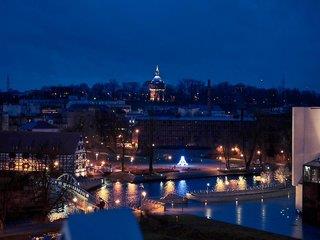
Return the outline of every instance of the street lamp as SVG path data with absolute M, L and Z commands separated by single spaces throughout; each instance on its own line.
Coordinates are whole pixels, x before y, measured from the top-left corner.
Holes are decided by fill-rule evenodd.
M 140 214 L 140 220 L 142 216 L 142 202 L 145 198 L 147 194 L 146 191 L 142 191 L 141 195 L 142 197 L 140 199 L 140 212 L 141 216 Z
M 95 153 L 96 161 L 98 160 L 99 153 Z
M 139 133 L 139 129 L 136 129 L 135 132 L 137 135 Z
M 78 200 L 75 196 L 72 200 L 75 204 Z
M 144 191 L 140 194 L 144 197 L 142 198 L 145 198 L 147 194 L 146 191 Z
M 209 191 L 210 183 L 205 184 L 207 185 L 207 194 Z
M 54 162 L 54 166 L 56 169 L 59 165 L 59 162 L 57 161 Z

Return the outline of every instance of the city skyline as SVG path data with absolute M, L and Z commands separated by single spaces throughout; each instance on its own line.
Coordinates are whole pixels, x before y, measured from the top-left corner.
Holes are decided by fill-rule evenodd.
M 316 1 L 303 2 L 295 1 L 244 1 L 216 1 L 204 3 L 187 1 L 182 6 L 180 2 L 156 1 L 144 1 L 140 3 L 91 1 L 90 4 L 79 0 L 77 4 L 34 1 L 28 4 L 17 1 L 3 1 L 0 10 L 1 28 L 0 52 L 0 89 L 6 89 L 6 76 L 10 76 L 11 88 L 21 90 L 32 89 L 50 85 L 66 85 L 86 83 L 90 86 L 97 82 L 105 82 L 112 78 L 120 82 L 136 81 L 142 83 L 152 79 L 155 66 L 160 65 L 162 76 L 166 83 L 173 84 L 184 78 L 191 78 L 204 81 L 211 78 L 214 84 L 227 81 L 232 84 L 241 83 L 267 88 L 281 86 L 284 78 L 286 87 L 320 91 L 320 74 L 318 58 L 320 51 L 320 44 L 317 40 L 320 34 L 318 10 L 320 6 Z

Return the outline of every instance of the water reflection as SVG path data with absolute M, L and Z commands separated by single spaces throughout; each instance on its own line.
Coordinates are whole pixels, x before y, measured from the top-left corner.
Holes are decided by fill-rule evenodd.
M 186 181 L 184 180 L 180 180 L 178 183 L 177 190 L 177 194 L 181 196 L 182 196 L 186 195 L 187 191 L 188 191 Z
M 206 207 L 205 210 L 205 217 L 209 219 L 212 219 L 212 208 L 208 207 Z
M 241 205 L 237 205 L 236 208 L 236 223 L 239 225 L 243 224 L 242 223 L 242 207 Z
M 175 193 L 175 182 L 173 181 L 168 181 L 165 183 L 164 190 L 164 196 L 166 196 L 166 195 Z
M 95 191 L 96 196 L 102 198 L 106 203 L 113 204 L 116 200 L 120 200 L 122 205 L 126 205 L 126 206 L 139 203 L 142 191 L 146 191 L 149 198 L 158 199 L 169 194 L 177 194 L 181 196 L 185 196 L 187 192 L 192 191 L 207 190 L 212 191 L 217 191 L 244 190 L 249 186 L 253 186 L 260 183 L 253 183 L 253 177 L 247 178 L 235 176 L 231 176 L 227 177 L 217 177 L 198 179 L 192 179 L 172 181 L 150 182 L 151 183 L 137 184 L 116 182 L 114 183 L 108 181 L 106 185 Z
M 266 225 L 265 227 L 266 221 L 266 204 L 263 203 L 261 206 L 261 217 L 262 229 L 265 229 Z

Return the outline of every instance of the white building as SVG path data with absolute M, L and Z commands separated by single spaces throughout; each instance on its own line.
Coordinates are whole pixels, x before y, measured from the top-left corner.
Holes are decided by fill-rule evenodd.
M 307 163 L 317 158 L 320 154 L 320 107 L 294 107 L 292 110 L 292 183 L 296 188 L 296 208 L 302 211 L 302 186 L 303 164 Z

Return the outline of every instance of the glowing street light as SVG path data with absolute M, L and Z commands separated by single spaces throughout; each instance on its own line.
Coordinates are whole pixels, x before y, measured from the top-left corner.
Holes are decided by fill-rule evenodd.
M 140 194 L 144 197 L 142 198 L 145 198 L 147 194 L 146 191 L 144 191 Z
M 75 196 L 72 200 L 75 204 L 78 200 Z
M 138 134 L 140 130 L 138 129 L 136 129 L 135 132 L 136 133 Z
M 131 164 L 134 160 L 134 157 L 132 155 L 130 158 L 130 159 Z
M 141 213 L 140 219 L 142 216 L 142 202 L 145 198 L 147 194 L 146 191 L 142 191 L 141 194 L 142 197 L 140 199 L 140 215 Z
M 58 167 L 59 166 L 59 162 L 57 161 L 54 162 L 54 167 Z
M 120 200 L 118 199 L 116 199 L 115 202 L 118 206 L 120 204 Z
M 87 209 L 88 212 L 90 212 L 94 209 L 93 208 L 92 206 L 88 206 Z
M 258 149 L 257 154 L 260 155 L 261 153 L 260 149 L 259 151 Z

